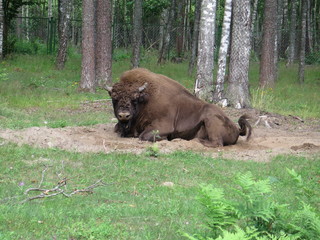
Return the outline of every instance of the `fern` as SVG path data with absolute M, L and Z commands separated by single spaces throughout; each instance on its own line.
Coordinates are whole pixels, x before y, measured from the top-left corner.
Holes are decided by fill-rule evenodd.
M 320 239 L 320 218 L 315 209 L 300 199 L 304 198 L 313 199 L 318 194 L 303 181 L 302 177 L 293 170 L 288 170 L 288 172 L 296 184 L 297 190 L 293 190 L 298 193 L 298 198 L 301 209 L 297 211 L 292 211 L 287 204 L 278 204 L 273 198 L 272 186 L 270 180 L 255 180 L 252 173 L 248 172 L 237 177 L 235 181 L 238 187 L 231 189 L 236 193 L 237 199 L 233 201 L 226 200 L 223 189 L 219 188 L 215 188 L 211 185 L 202 185 L 200 191 L 200 195 L 198 199 L 205 208 L 207 226 L 211 229 L 213 238 L 207 238 L 199 236 L 191 236 L 185 233 L 184 236 L 192 240 L 231 240 L 235 239 L 244 240 L 311 240 Z M 309 195 L 313 192 L 313 196 Z
M 302 238 L 300 239 L 308 239 L 312 240 L 316 239 L 320 239 L 320 220 L 319 215 L 317 215 L 314 209 L 309 205 L 303 202 L 302 203 L 303 208 L 294 214 L 292 223 L 288 226 L 290 226 L 292 231 Z
M 268 179 L 266 180 L 255 181 L 251 172 L 249 172 L 240 176 L 236 179 L 236 183 L 239 185 L 240 189 L 233 189 L 240 197 L 237 205 L 238 214 L 242 220 L 243 219 L 246 226 L 251 226 L 256 227 L 260 231 L 267 231 L 271 228 L 273 221 L 275 218 L 277 208 L 281 207 L 275 203 L 272 198 L 272 190 L 270 181 Z
M 214 188 L 210 185 L 201 185 L 200 196 L 198 199 L 201 204 L 205 207 L 207 216 L 207 223 L 209 227 L 213 229 L 216 234 L 217 234 L 224 229 L 226 229 L 234 225 L 238 217 L 234 208 L 226 199 L 225 201 L 224 193 L 223 189 L 218 188 Z

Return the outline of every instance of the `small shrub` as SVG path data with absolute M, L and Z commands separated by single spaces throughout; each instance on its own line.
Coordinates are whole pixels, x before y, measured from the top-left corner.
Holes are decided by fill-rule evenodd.
M 184 234 L 185 237 L 192 240 L 201 240 L 205 239 L 210 240 L 216 239 L 223 240 L 241 239 L 266 240 L 286 240 L 303 239 L 307 240 L 320 239 L 320 219 L 315 210 L 309 205 L 303 202 L 301 196 L 308 196 L 310 192 L 300 176 L 293 170 L 287 170 L 298 188 L 297 193 L 301 209 L 295 210 L 288 208 L 289 205 L 279 205 L 273 197 L 273 190 L 269 179 L 257 181 L 253 179 L 253 175 L 249 172 L 245 174 L 239 175 L 235 181 L 237 187 L 232 189 L 236 195 L 236 201 L 229 201 L 225 199 L 223 189 L 219 188 L 214 188 L 210 185 L 201 185 L 199 201 L 205 207 L 205 213 L 207 217 L 206 224 L 212 231 L 213 238 L 196 237 Z
M 153 143 L 152 145 L 147 147 L 146 151 L 146 155 L 152 157 L 158 157 L 160 152 L 159 145 L 157 143 Z

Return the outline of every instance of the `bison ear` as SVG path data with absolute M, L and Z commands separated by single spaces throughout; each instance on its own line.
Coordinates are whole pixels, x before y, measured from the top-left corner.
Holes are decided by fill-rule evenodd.
M 107 92 L 108 90 L 108 92 L 111 97 L 112 90 L 113 88 L 108 86 L 104 86 L 104 88 Z

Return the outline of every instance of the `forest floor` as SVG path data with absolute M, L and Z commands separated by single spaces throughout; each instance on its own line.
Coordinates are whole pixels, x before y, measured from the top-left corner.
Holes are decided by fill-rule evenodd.
M 308 156 L 320 154 L 320 119 L 311 119 L 305 120 L 295 116 L 285 116 L 263 112 L 253 109 L 241 109 L 239 110 L 228 108 L 223 109 L 229 117 L 235 121 L 243 114 L 248 114 L 251 118 L 249 121 L 253 127 L 253 133 L 250 140 L 246 142 L 245 137 L 240 137 L 236 145 L 216 148 L 209 148 L 202 145 L 199 141 L 195 140 L 188 141 L 179 139 L 175 139 L 171 141 L 161 141 L 157 143 L 159 148 L 160 153 L 168 153 L 176 151 L 192 151 L 207 154 L 213 157 L 221 157 L 229 159 L 241 160 L 268 161 L 278 154 L 304 155 Z M 34 146 L 45 148 L 56 148 L 78 152 L 102 152 L 106 153 L 115 152 L 127 152 L 139 154 L 146 152 L 146 149 L 153 143 L 139 141 L 137 138 L 120 138 L 113 130 L 115 123 L 108 123 L 89 126 L 56 128 L 40 127 L 33 127 L 19 130 L 5 129 L 0 129 L 0 138 L 20 144 L 28 144 Z M 85 103 L 77 110 L 63 109 L 60 111 L 77 111 L 88 112 L 107 111 L 106 116 L 113 116 L 112 105 L 108 102 L 97 102 Z

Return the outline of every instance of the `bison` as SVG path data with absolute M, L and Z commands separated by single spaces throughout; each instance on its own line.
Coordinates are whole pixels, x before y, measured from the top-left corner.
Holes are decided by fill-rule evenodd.
M 146 69 L 139 68 L 124 72 L 121 76 L 119 82 L 114 84 L 113 87 L 105 87 L 111 97 L 115 115 L 118 120 L 114 130 L 122 137 L 139 137 L 140 140 L 149 141 L 154 141 L 164 139 L 171 140 L 175 138 L 179 138 L 189 140 L 196 138 L 204 145 L 208 147 L 216 147 L 235 144 L 237 142 L 239 135 L 243 136 L 247 135 L 248 140 L 251 134 L 251 127 L 247 120 L 245 115 L 241 116 L 238 121 L 239 127 L 225 115 L 223 111 L 216 105 L 204 102 L 193 95 L 187 89 L 177 82 L 163 75 L 154 73 Z

